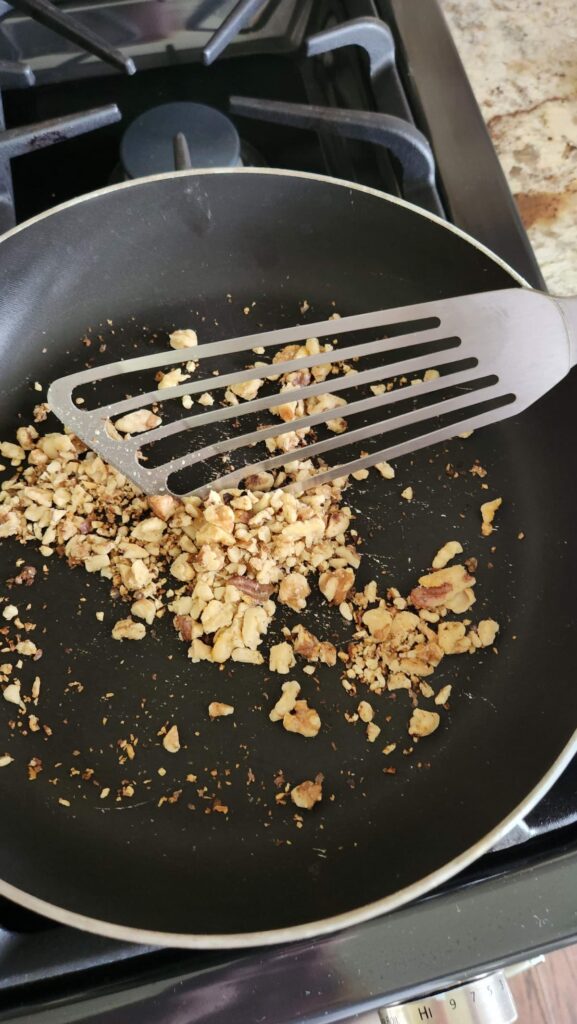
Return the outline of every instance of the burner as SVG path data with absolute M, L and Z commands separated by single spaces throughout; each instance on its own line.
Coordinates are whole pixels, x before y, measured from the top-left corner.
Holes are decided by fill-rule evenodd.
M 173 170 L 175 166 L 173 140 L 178 133 L 183 133 L 188 144 L 193 168 L 233 167 L 241 165 L 240 140 L 234 124 L 221 112 L 209 106 L 188 102 L 174 102 L 151 108 L 133 121 L 124 134 L 121 143 L 121 161 L 127 178 L 136 178 Z

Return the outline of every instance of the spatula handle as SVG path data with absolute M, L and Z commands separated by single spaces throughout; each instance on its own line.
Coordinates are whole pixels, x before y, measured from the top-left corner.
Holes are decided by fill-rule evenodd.
M 570 297 L 566 298 L 557 298 L 556 301 L 563 315 L 567 332 L 570 348 L 570 363 L 572 367 L 577 365 L 577 297 Z

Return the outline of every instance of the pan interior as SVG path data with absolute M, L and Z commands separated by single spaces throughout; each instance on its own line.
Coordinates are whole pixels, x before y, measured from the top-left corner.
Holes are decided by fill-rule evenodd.
M 290 735 L 267 720 L 283 678 L 246 665 L 219 670 L 191 664 L 166 619 L 141 644 L 119 644 L 110 638 L 111 625 L 127 611 L 110 599 L 108 584 L 52 558 L 44 574 L 42 556 L 7 540 L 0 545 L 1 579 L 13 577 L 18 557 L 39 568 L 37 585 L 10 598 L 29 602 L 44 655 L 21 673 L 25 690 L 35 673 L 43 678 L 39 717 L 53 728 L 51 737 L 10 728 L 14 707 L 0 708 L 0 753 L 10 752 L 15 762 L 0 772 L 0 879 L 40 899 L 90 918 L 135 928 L 195 936 L 264 932 L 317 921 L 379 901 L 429 875 L 478 842 L 521 802 L 554 762 L 574 731 L 576 703 L 568 638 L 573 627 L 572 539 L 577 455 L 559 440 L 568 423 L 575 382 L 571 379 L 522 418 L 398 462 L 396 480 L 384 481 L 374 472 L 346 495 L 364 541 L 360 584 L 373 579 L 407 592 L 443 543 L 455 536 L 479 563 L 475 619 L 492 616 L 502 624 L 498 651 L 447 659 L 434 679 L 454 685 L 451 707 L 439 731 L 408 756 L 381 753 L 387 739 L 402 739 L 411 708 L 401 699 L 386 706 L 393 719 L 374 745 L 343 718 L 357 703 L 343 692 L 336 669 L 317 672 L 318 681 L 294 671 L 321 714 L 323 729 L 314 741 Z M 463 238 L 417 213 L 369 192 L 299 175 L 236 172 L 150 180 L 75 203 L 0 242 L 4 286 L 0 300 L 0 438 L 8 441 L 41 397 L 33 386 L 84 366 L 88 359 L 125 357 L 163 340 L 174 327 L 196 327 L 201 342 L 294 323 L 459 294 L 517 284 L 506 269 Z M 294 805 L 275 805 L 279 773 L 293 784 L 323 771 L 328 799 L 297 828 Z M 339 616 L 314 598 L 306 617 L 277 615 L 268 639 L 278 643 L 281 625 L 304 621 L 323 637 L 344 644 L 348 632 Z M 493 538 L 480 538 L 479 505 L 500 495 L 504 502 Z M 178 722 L 184 749 L 172 757 L 161 746 L 157 731 L 167 722 Z M 234 718 L 209 723 L 205 708 L 212 699 L 235 704 Z M 134 798 L 100 801 L 101 787 L 118 788 L 124 780 L 134 783 Z M 121 766 L 118 743 L 132 733 L 140 739 L 136 759 Z M 227 815 L 206 812 L 208 798 L 217 795 L 230 808 Z M 39 756 L 45 767 L 36 781 L 28 781 L 26 764 Z M 469 473 L 475 459 L 488 471 L 484 479 Z M 411 504 L 399 497 L 408 484 L 415 490 Z M 158 803 L 182 789 L 179 799 Z

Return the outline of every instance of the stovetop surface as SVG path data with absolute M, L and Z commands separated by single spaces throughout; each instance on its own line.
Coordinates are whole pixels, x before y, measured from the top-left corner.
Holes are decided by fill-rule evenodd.
M 238 1020 L 336 1020 L 355 1007 L 392 992 L 418 991 L 452 974 L 460 977 L 540 946 L 560 944 L 577 931 L 577 922 L 570 896 L 570 879 L 577 857 L 577 764 L 575 760 L 512 838 L 510 847 L 487 855 L 444 888 L 418 904 L 341 935 L 288 949 L 230 954 L 156 951 L 73 932 L 0 900 L 0 989 L 7 998 L 0 1020 L 17 1019 L 19 1006 L 35 1004 L 57 1014 L 71 1001 L 86 1002 L 86 1013 L 66 1019 L 121 1020 L 97 1009 L 94 992 L 139 991 L 121 1021 L 171 1020 L 224 1021 L 230 1010 L 222 991 L 254 1007 Z M 119 105 L 123 120 L 106 128 L 12 160 L 16 216 L 19 222 L 62 202 L 123 178 L 118 149 L 125 126 L 149 107 L 172 101 L 199 101 L 227 112 L 231 94 L 367 111 L 384 109 L 389 79 L 370 73 L 363 47 L 345 47 L 315 61 L 291 43 L 288 53 L 259 52 L 218 61 L 211 67 L 193 63 L 149 67 L 130 78 L 109 73 L 3 92 L 6 127 L 12 128 L 113 102 Z M 330 2 L 314 4 L 310 32 L 359 16 L 382 16 L 395 32 L 397 61 L 412 119 L 430 140 L 437 160 L 436 187 L 450 218 L 507 257 L 533 285 L 543 282 L 435 0 L 418 0 L 401 0 Z M 398 162 L 373 144 L 245 118 L 235 118 L 245 163 L 330 174 L 403 195 L 403 176 Z M 449 98 L 456 116 L 465 122 L 470 147 L 458 156 L 458 175 L 447 147 L 446 110 Z M 275 996 L 275 978 L 289 967 L 294 973 L 294 994 L 273 1012 L 258 1001 Z M 425 936 L 441 935 L 449 928 L 444 964 L 423 947 L 420 961 L 415 954 Z M 193 1000 L 196 1016 L 178 1017 L 179 987 Z M 463 926 L 486 932 L 486 943 L 467 948 Z M 412 975 L 404 974 L 399 955 L 412 934 Z M 442 70 L 433 96 L 425 72 L 435 59 Z M 172 991 L 170 1016 L 157 1008 L 161 992 Z M 528 902 L 549 899 L 550 909 L 532 915 Z M 305 953 L 318 972 L 297 974 Z M 465 906 L 460 922 L 454 907 Z M 144 971 L 148 991 L 140 990 Z M 487 215 L 479 222 L 479 205 Z M 470 180 L 478 185 L 471 195 Z

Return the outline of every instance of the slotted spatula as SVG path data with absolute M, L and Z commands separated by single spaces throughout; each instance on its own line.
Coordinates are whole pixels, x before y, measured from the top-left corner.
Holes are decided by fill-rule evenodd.
M 365 443 L 382 436 L 384 446 L 291 485 L 300 489 L 363 469 L 520 413 L 562 380 L 577 361 L 577 299 L 559 299 L 521 287 L 418 304 L 267 332 L 122 360 L 68 375 L 51 383 L 47 400 L 54 414 L 91 448 L 149 494 L 172 493 L 170 478 L 185 468 L 291 431 L 382 409 L 383 418 L 320 440 L 315 439 L 292 451 L 266 455 L 261 460 L 227 472 L 203 486 L 183 493 L 205 496 L 209 489 L 237 486 L 246 476 L 280 468 L 291 462 L 321 456 L 340 447 Z M 258 366 L 143 393 L 90 410 L 77 407 L 72 394 L 80 387 L 120 375 L 246 352 L 254 363 L 252 351 L 304 343 L 309 337 L 332 340 L 341 335 L 378 330 L 378 339 L 337 347 L 332 354 L 322 353 L 275 363 L 270 372 L 279 375 L 352 359 L 357 370 L 283 391 L 278 403 L 271 394 L 232 406 L 217 404 L 223 388 L 267 375 L 268 367 Z M 282 402 L 295 402 L 316 396 L 373 385 L 419 374 L 416 388 L 397 387 L 287 422 L 282 421 L 243 433 L 237 424 L 241 417 L 271 409 Z M 107 423 L 130 412 L 209 391 L 216 405 L 122 440 L 110 436 Z M 185 455 L 148 468 L 141 449 L 185 430 L 190 431 L 190 449 Z M 232 428 L 226 437 L 209 445 L 195 445 L 195 430 L 228 421 Z M 420 425 L 409 440 L 386 439 L 390 433 Z M 362 357 L 377 357 L 384 362 L 362 369 Z M 423 405 L 422 396 L 445 393 Z M 440 367 L 440 376 L 419 377 Z

